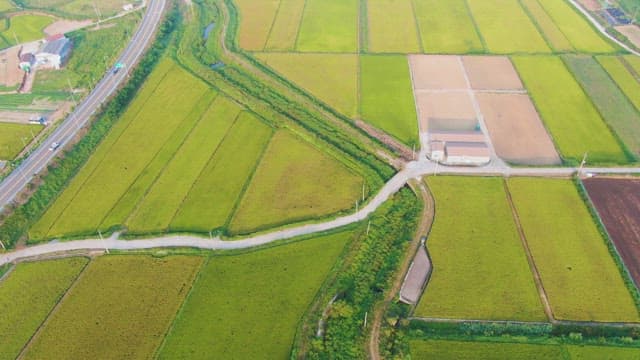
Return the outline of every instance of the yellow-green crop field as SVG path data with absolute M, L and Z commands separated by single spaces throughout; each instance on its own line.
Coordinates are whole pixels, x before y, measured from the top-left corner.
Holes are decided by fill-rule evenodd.
M 0 122 L 0 160 L 12 160 L 22 151 L 26 144 L 31 142 L 33 137 L 37 135 L 43 129 L 43 125 L 29 124 L 7 123 Z
M 204 258 L 196 256 L 170 256 L 161 258 L 135 255 L 114 255 L 102 257 L 92 261 L 59 305 L 29 343 L 24 352 L 24 359 L 61 358 L 84 359 L 111 358 L 150 358 L 158 347 L 189 290 Z
M 294 50 L 296 44 L 295 43 L 304 9 L 305 5 L 305 0 L 281 0 L 266 43 L 265 49 L 270 51 L 274 50 L 279 51 Z
M 132 234 L 147 234 L 174 231 L 207 233 L 213 230 L 225 230 L 242 194 L 249 187 L 249 200 L 254 196 L 277 200 L 242 205 L 233 225 L 244 232 L 250 229 L 333 214 L 354 206 L 362 185 L 361 177 L 346 168 L 336 159 L 302 140 L 295 142 L 299 153 L 290 157 L 284 148 L 264 161 L 270 164 L 258 167 L 264 169 L 276 164 L 276 179 L 270 169 L 264 177 L 261 170 L 253 181 L 248 185 L 273 131 L 271 127 L 236 103 L 212 89 L 171 61 L 165 59 L 153 73 L 123 116 L 65 190 L 30 230 L 30 238 L 34 241 L 52 238 L 87 235 L 118 229 L 128 230 Z M 318 178 L 335 181 L 335 186 L 348 184 L 330 193 Z M 288 185 L 300 187 L 289 190 Z
M 412 53 L 421 52 L 421 46 L 414 16 L 412 0 L 367 0 L 368 51 L 374 53 L 386 52 L 387 53 Z
M 534 22 L 538 25 L 542 33 L 553 50 L 561 52 L 568 51 L 574 51 L 572 44 L 554 21 L 549 15 L 538 0 L 521 0 L 524 10 L 525 8 L 532 17 Z
M 209 359 L 213 353 L 219 358 L 256 359 L 282 359 L 289 358 L 298 323 L 345 245 L 353 235 L 347 232 L 312 239 L 289 245 L 238 255 L 211 257 L 200 273 L 191 293 L 177 317 L 164 345 L 159 352 L 159 359 Z
M 298 35 L 296 49 L 300 51 L 311 52 L 356 52 L 359 48 L 358 38 L 359 14 L 359 10 L 360 6 L 358 0 L 306 0 L 306 3 Z
M 555 318 L 566 320 L 621 322 L 639 322 L 640 318 L 634 302 L 613 259 L 609 253 L 606 243 L 592 219 L 587 207 L 581 198 L 575 185 L 570 180 L 514 178 L 507 182 L 531 252 L 539 272 Z
M 626 67 L 623 58 L 611 56 L 598 56 L 597 60 L 628 98 L 634 105 L 637 110 L 640 111 L 640 75 L 637 79 L 631 72 L 631 70 Z
M 579 162 L 587 151 L 591 162 L 610 162 L 625 163 L 627 159 L 622 149 L 593 104 L 560 58 L 555 57 L 525 56 L 517 56 L 512 58 L 514 64 L 530 94 L 547 128 L 550 132 L 562 156 L 566 159 L 572 159 Z
M 412 358 L 417 359 L 468 360 L 476 359 L 491 360 L 509 359 L 518 360 L 538 359 L 559 360 L 601 360 L 605 359 L 630 360 L 640 358 L 640 349 L 616 347 L 612 346 L 584 346 L 557 344 L 534 344 L 499 342 L 485 342 L 438 340 L 411 340 L 410 345 Z
M 360 197 L 364 179 L 330 156 L 315 148 L 289 132 L 276 132 L 272 139 L 231 222 L 229 229 L 233 233 L 248 233 L 267 228 L 320 217 L 345 209 L 355 207 L 355 203 Z
M 102 17 L 107 17 L 112 16 L 122 11 L 122 7 L 125 3 L 118 0 L 102 0 L 98 1 L 86 0 L 22 0 L 21 2 L 25 7 L 52 11 L 56 13 L 61 13 L 67 16 L 89 18 L 96 17 L 96 7 Z
M 65 259 L 19 264 L 0 284 L 0 305 L 2 309 L 0 316 L 0 330 L 4 336 L 0 337 L 0 358 L 7 359 L 17 358 L 23 348 L 80 273 L 88 262 L 87 258 L 69 258 Z
M 55 21 L 55 18 L 49 16 L 28 14 L 12 15 L 8 20 L 9 26 L 1 34 L 11 45 L 15 45 L 16 38 L 19 44 L 20 43 L 32 41 L 44 38 L 45 36 L 43 32 L 44 28 Z
M 542 321 L 546 319 L 527 261 L 524 248 L 521 242 L 504 189 L 503 180 L 499 178 L 439 177 L 429 177 L 427 183 L 435 198 L 436 207 L 434 223 L 426 244 L 432 259 L 433 271 L 428 284 L 416 310 L 416 315 L 422 317 L 458 319 Z

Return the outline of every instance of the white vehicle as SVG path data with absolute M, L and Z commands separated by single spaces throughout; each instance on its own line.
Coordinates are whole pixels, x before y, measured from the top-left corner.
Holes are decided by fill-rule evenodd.
M 52 143 L 52 144 L 49 149 L 51 151 L 53 151 L 59 148 L 61 144 L 60 142 L 56 142 Z

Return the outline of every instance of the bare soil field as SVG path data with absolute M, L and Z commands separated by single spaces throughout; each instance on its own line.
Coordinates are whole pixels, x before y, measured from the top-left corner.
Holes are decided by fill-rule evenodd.
M 0 86 L 10 87 L 15 86 L 21 83 L 23 76 L 23 72 L 18 68 L 19 62 L 18 56 L 20 48 L 19 46 L 15 46 L 0 52 Z
M 64 34 L 78 29 L 83 28 L 93 23 L 91 20 L 76 21 L 70 20 L 59 20 L 49 25 L 44 29 L 44 33 L 48 36 L 59 34 Z
M 588 10 L 591 11 L 596 11 L 601 9 L 602 7 L 599 2 L 598 0 L 578 0 L 578 2 Z
M 420 127 L 421 131 L 438 130 L 473 130 L 477 122 L 476 114 L 470 97 L 468 92 L 460 91 L 455 92 L 416 92 L 416 99 L 420 122 Z
M 509 58 L 502 56 L 464 56 L 462 60 L 468 76 L 472 89 L 477 90 L 523 90 L 523 85 Z
M 458 56 L 432 55 L 409 55 L 409 62 L 413 79 L 414 89 L 422 90 L 425 89 L 468 89 L 462 65 Z
M 34 117 L 44 115 L 44 114 L 36 112 L 31 112 L 9 111 L 0 111 L 0 122 L 18 123 L 27 124 L 29 123 L 31 118 Z
M 640 179 L 604 178 L 592 178 L 584 180 L 584 184 L 596 208 L 620 255 L 636 285 L 640 287 Z
M 640 47 L 640 28 L 636 25 L 622 25 L 624 26 L 619 26 L 615 27 L 615 29 L 627 37 L 635 46 Z
M 551 138 L 544 127 L 528 95 L 520 94 L 502 94 L 480 93 L 476 95 L 485 121 L 497 153 L 501 158 L 512 163 L 534 165 L 551 165 L 560 164 L 561 162 Z

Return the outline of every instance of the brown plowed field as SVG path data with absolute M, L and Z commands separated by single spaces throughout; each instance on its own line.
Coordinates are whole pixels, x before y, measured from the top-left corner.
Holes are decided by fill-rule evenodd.
M 583 182 L 602 220 L 636 285 L 640 287 L 640 179 L 598 178 L 590 178 Z
M 598 0 L 578 0 L 580 4 L 581 4 L 587 9 L 590 11 L 595 11 L 601 9 L 602 7 L 599 2 Z
M 462 65 L 458 56 L 438 55 L 410 55 L 409 59 L 413 80 L 414 89 L 421 90 L 427 89 L 431 90 L 452 89 L 468 89 Z
M 527 95 L 514 94 L 477 93 L 476 95 L 493 144 L 499 157 L 513 163 L 535 165 L 552 165 L 561 163 L 553 143 L 542 123 L 532 103 Z
M 48 36 L 59 34 L 64 34 L 75 30 L 80 29 L 92 24 L 91 20 L 76 21 L 70 20 L 59 20 L 49 25 L 44 29 L 44 33 Z
M 477 90 L 523 90 L 523 85 L 509 58 L 502 56 L 464 56 L 462 60 L 468 76 L 472 89 Z
M 477 122 L 476 116 L 471 99 L 468 92 L 416 92 L 416 98 L 419 114 L 421 131 L 436 130 L 473 130 Z
M 627 37 L 635 46 L 640 47 L 640 28 L 636 25 L 622 25 L 624 26 L 619 26 L 615 27 L 615 29 Z
M 14 47 L 4 50 L 0 54 L 0 85 L 10 87 L 18 85 L 22 80 L 24 73 L 18 68 L 19 60 L 18 56 L 20 48 L 19 46 L 14 46 Z

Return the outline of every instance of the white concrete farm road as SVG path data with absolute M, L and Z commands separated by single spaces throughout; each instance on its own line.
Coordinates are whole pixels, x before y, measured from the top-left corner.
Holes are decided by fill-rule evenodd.
M 277 241 L 339 228 L 350 224 L 364 220 L 391 196 L 402 188 L 411 179 L 432 175 L 444 175 L 448 174 L 478 176 L 507 176 L 562 177 L 568 177 L 580 170 L 576 168 L 512 168 L 502 164 L 476 168 L 462 167 L 449 167 L 439 166 L 428 160 L 411 162 L 386 183 L 369 203 L 353 214 L 340 217 L 323 223 L 307 224 L 241 239 L 237 240 L 223 240 L 219 238 L 210 239 L 201 237 L 184 235 L 170 235 L 138 240 L 120 240 L 116 236 L 106 239 L 92 239 L 65 241 L 56 241 L 9 252 L 0 255 L 0 265 L 49 254 L 60 253 L 81 250 L 95 250 L 106 249 L 129 250 L 176 247 L 188 247 L 204 249 L 221 250 L 241 249 L 255 247 Z M 640 174 L 640 168 L 584 168 L 582 173 L 599 174 Z

